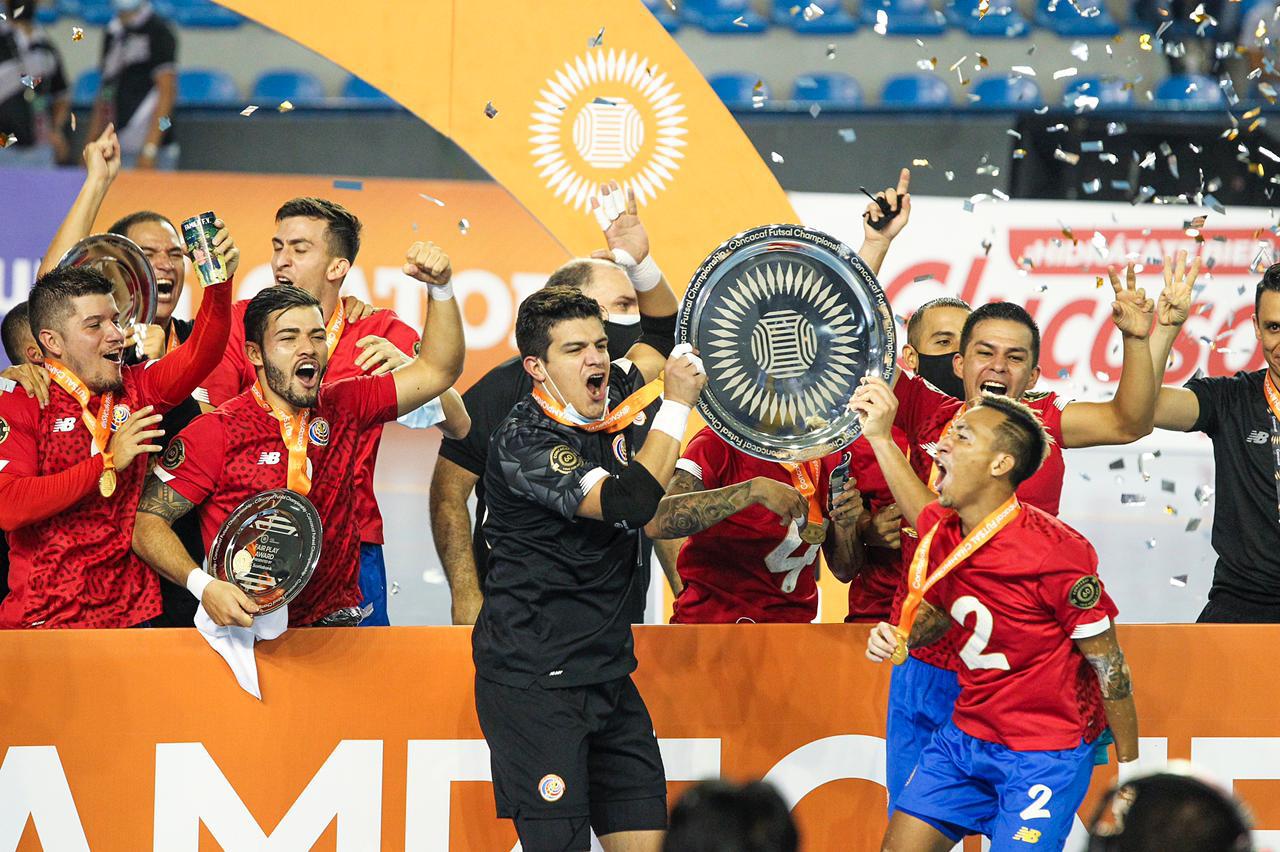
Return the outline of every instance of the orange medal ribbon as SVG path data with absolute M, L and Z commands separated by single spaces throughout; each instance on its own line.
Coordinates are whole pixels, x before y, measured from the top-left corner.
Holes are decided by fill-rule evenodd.
M 933 573 L 928 573 L 929 556 L 933 538 L 942 522 L 938 521 L 922 538 L 912 560 L 908 575 L 909 588 L 901 609 L 899 623 L 894 629 L 898 637 L 898 645 L 891 659 L 896 664 L 904 663 L 908 655 L 907 641 L 925 593 L 1000 532 L 1020 514 L 1022 508 L 1015 494 L 971 530 L 941 563 Z
M 817 479 L 821 474 L 821 460 L 811 460 L 800 464 L 785 462 L 778 463 L 790 473 L 794 487 L 807 499 L 809 507 L 807 521 L 809 525 L 823 526 L 824 520 L 822 506 L 816 495 L 817 491 L 816 484 Z
M 550 396 L 541 385 L 535 385 L 532 392 L 534 397 L 546 415 L 557 422 L 593 433 L 601 431 L 612 433 L 621 431 L 633 422 L 645 408 L 662 394 L 664 387 L 664 379 L 660 376 L 631 394 L 601 419 L 584 425 L 573 422 L 566 416 L 564 407 Z
M 1280 422 L 1280 389 L 1277 389 L 1272 379 L 1269 369 L 1265 374 L 1264 386 L 1267 402 L 1273 416 Z
M 329 356 L 331 359 L 345 328 L 346 316 L 343 300 L 339 298 L 334 312 L 326 326 L 326 342 Z
M 81 380 L 68 368 L 56 359 L 46 357 L 44 365 L 52 380 L 78 401 L 82 410 L 82 420 L 91 433 L 94 445 L 103 458 L 104 470 L 100 476 L 99 485 L 102 496 L 109 497 L 114 492 L 117 478 L 110 446 L 112 413 L 114 408 L 114 393 L 109 391 L 102 394 L 98 412 L 96 417 L 88 411 L 91 393 Z
M 251 389 L 255 399 L 261 407 L 279 421 L 282 440 L 288 452 L 287 485 L 288 489 L 307 497 L 311 486 L 311 478 L 307 470 L 307 451 L 308 429 L 311 413 L 308 408 L 293 416 L 277 410 L 266 401 L 259 383 L 256 379 Z
M 169 327 L 166 331 L 166 338 L 165 355 L 172 353 L 180 344 L 176 330 L 171 322 Z

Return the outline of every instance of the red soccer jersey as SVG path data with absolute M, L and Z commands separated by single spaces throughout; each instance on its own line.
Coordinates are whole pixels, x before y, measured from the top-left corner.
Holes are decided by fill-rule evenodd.
M 904 373 L 894 387 L 900 407 L 895 422 L 906 433 L 909 449 L 908 458 L 921 481 L 928 483 L 933 466 L 933 453 L 944 431 L 960 408 L 962 403 L 936 389 L 924 380 Z M 1053 440 L 1048 457 L 1034 475 L 1020 485 L 1016 493 L 1024 505 L 1034 506 L 1054 516 L 1058 513 L 1065 470 L 1062 447 L 1061 413 L 1069 401 L 1052 392 L 1023 395 L 1023 400 L 1039 417 Z M 959 669 L 957 630 L 936 642 L 912 652 L 921 661 L 954 671 Z M 901 553 L 902 557 L 899 584 L 892 611 L 892 620 L 896 623 L 906 588 L 905 579 L 918 539 L 904 522 Z
M 1097 555 L 1087 540 L 1075 530 L 1038 508 L 1025 504 L 1017 517 L 925 594 L 928 602 L 951 615 L 961 639 L 959 679 L 961 691 L 952 717 L 957 727 L 974 737 L 1020 751 L 1072 749 L 1097 737 L 1106 721 L 1096 676 L 1073 641 L 1100 634 L 1110 626 L 1119 612 L 1097 576 Z M 941 520 L 930 551 L 930 571 L 963 540 L 959 516 L 934 502 L 922 512 L 919 523 L 925 531 Z
M 328 363 L 324 380 L 326 384 L 365 374 L 354 362 L 360 351 L 356 346 L 357 341 L 369 335 L 384 337 L 406 354 L 415 355 L 420 339 L 417 332 L 399 319 L 392 310 L 380 310 L 361 320 L 346 326 Z M 232 333 L 223 361 L 202 385 L 208 404 L 220 405 L 248 388 L 254 381 L 255 373 L 244 352 L 245 335 L 243 319 L 248 300 L 243 300 L 233 305 Z M 383 524 L 373 487 L 374 472 L 383 424 L 379 422 L 369 428 L 360 439 L 354 509 L 359 522 L 361 542 L 379 544 L 384 542 Z
M 821 545 L 802 542 L 795 522 L 784 528 L 779 523 L 779 517 L 762 506 L 753 505 L 688 538 L 677 559 L 677 569 L 686 587 L 675 602 L 672 623 L 730 623 L 744 621 L 763 623 L 810 622 L 817 616 L 818 596 L 815 575 Z M 732 448 L 705 426 L 689 443 L 676 467 L 699 478 L 707 491 L 762 476 L 792 485 L 791 474 L 777 463 L 760 460 Z M 822 475 L 818 478 L 816 496 L 826 507 L 830 473 L 840 459 L 839 453 L 822 459 Z
M 849 585 L 849 609 L 846 621 L 883 621 L 889 617 L 892 605 L 902 574 L 900 550 L 880 547 L 866 547 L 865 552 L 865 563 Z M 853 454 L 851 468 L 868 512 L 873 514 L 895 501 L 875 458 L 874 453 L 866 440 L 856 440 L 847 450 Z M 906 452 L 905 434 L 895 427 L 892 432 L 893 439 L 902 451 Z
M 357 516 L 351 511 L 363 437 L 374 427 L 397 416 L 396 392 L 392 375 L 362 377 L 324 385 L 312 410 L 307 459 L 313 481 L 308 497 L 320 516 L 323 529 L 321 558 L 314 574 L 303 592 L 289 606 L 289 622 L 295 626 L 310 624 L 339 609 L 361 603 L 358 579 L 360 531 Z M 222 522 L 241 502 L 261 491 L 286 487 L 288 458 L 278 421 L 259 405 L 250 392 L 244 392 L 208 414 L 198 417 L 175 439 L 156 473 L 185 498 L 197 504 L 205 546 L 209 545 Z

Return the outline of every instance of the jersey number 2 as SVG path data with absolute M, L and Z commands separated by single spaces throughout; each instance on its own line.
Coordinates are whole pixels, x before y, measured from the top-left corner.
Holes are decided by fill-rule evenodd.
M 781 542 L 767 554 L 764 560 L 769 572 L 776 574 L 781 573 L 786 574 L 781 585 L 781 591 L 785 594 L 790 594 L 795 588 L 799 573 L 814 560 L 819 545 L 811 544 L 799 555 L 794 556 L 790 555 L 803 544 L 796 522 L 792 521 L 789 526 L 787 534 Z
M 1010 668 L 1007 658 L 1003 653 L 982 653 L 990 640 L 993 623 L 993 618 L 989 610 L 974 596 L 966 595 L 956 599 L 949 612 L 955 621 L 963 625 L 970 614 L 976 616 L 972 635 L 959 652 L 962 660 L 970 669 L 995 669 L 1006 670 Z

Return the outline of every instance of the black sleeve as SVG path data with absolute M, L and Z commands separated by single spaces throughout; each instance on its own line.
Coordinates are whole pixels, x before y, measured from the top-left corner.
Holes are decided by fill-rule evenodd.
M 153 72 L 163 69 L 173 71 L 172 67 L 176 62 L 176 38 L 172 29 L 158 20 L 151 34 L 151 60 Z
M 575 447 L 569 445 L 565 436 L 545 428 L 510 422 L 495 439 L 493 446 L 504 481 L 512 492 L 570 519 L 574 517 L 589 488 L 602 477 L 599 472 L 587 478 L 588 473 L 597 469 L 585 460 Z
M 1193 378 L 1184 384 L 1184 388 L 1192 391 L 1197 397 L 1199 409 L 1198 418 L 1189 431 L 1199 431 L 1211 436 L 1219 429 L 1219 415 L 1223 406 L 1231 404 L 1229 397 L 1239 384 L 1240 374 L 1233 378 L 1204 376 Z
M 662 354 L 664 358 L 669 356 L 675 345 L 676 314 L 654 317 L 641 314 L 640 321 L 641 335 L 637 342 L 647 344 Z
M 68 94 L 68 84 L 66 79 L 64 66 L 60 54 L 50 42 L 45 47 L 49 52 L 53 61 L 54 72 L 43 82 L 47 88 L 47 93 L 52 99 L 57 100 Z
M 484 477 L 491 437 L 519 399 L 522 387 L 518 374 L 503 365 L 491 370 L 461 396 L 471 420 L 471 428 L 464 439 L 447 438 L 442 441 L 440 456 L 479 477 Z

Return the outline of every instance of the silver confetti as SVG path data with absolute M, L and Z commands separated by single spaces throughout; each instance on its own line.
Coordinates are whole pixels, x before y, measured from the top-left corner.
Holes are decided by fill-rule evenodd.
M 857 137 L 854 128 L 842 128 L 837 131 L 845 143 L 850 143 L 855 142 Z
M 1157 544 L 1156 540 L 1154 538 L 1150 539 L 1147 539 L 1145 543 L 1148 550 L 1152 550 L 1156 548 Z
M 443 201 L 431 196 L 424 193 L 418 193 L 419 197 L 436 205 L 440 207 L 446 206 Z
M 160 131 L 163 132 L 169 130 L 172 125 L 171 119 L 167 116 L 161 116 L 158 120 L 158 126 Z
M 1171 586 L 1179 588 L 1186 587 L 1188 579 L 1188 575 L 1184 574 L 1182 575 L 1175 575 L 1171 577 L 1169 581 Z
M 774 163 L 781 164 L 785 162 L 783 157 L 775 151 L 771 151 L 771 159 Z
M 463 218 L 458 221 L 458 228 L 462 235 L 467 235 L 470 228 L 470 224 L 468 219 Z
M 605 27 L 601 27 L 597 34 L 595 36 L 588 40 L 588 48 L 590 49 L 598 47 L 602 44 L 605 31 Z
M 1124 458 L 1119 458 L 1110 462 L 1108 466 L 1110 470 L 1120 470 L 1125 469 L 1126 465 Z
M 1093 153 L 1102 152 L 1104 143 L 1100 140 L 1088 140 L 1081 142 L 1080 149 L 1081 153 Z
M 1194 494 L 1195 499 L 1202 505 L 1207 505 L 1209 501 L 1214 497 L 1215 490 L 1211 485 L 1203 484 L 1196 487 Z
M 1121 503 L 1124 505 L 1145 506 L 1146 500 L 1145 496 L 1141 494 L 1127 493 L 1121 495 Z
M 1185 532 L 1192 532 L 1197 531 L 1201 524 L 1201 518 L 1191 518 L 1188 522 L 1185 528 Z
M 1138 468 L 1141 476 L 1144 482 L 1151 480 L 1151 474 L 1148 469 L 1148 465 L 1155 461 L 1156 455 L 1150 452 L 1144 452 L 1140 454 L 1138 461 Z
M 493 105 L 492 101 L 488 101 L 485 106 L 484 113 L 488 118 L 493 119 L 498 114 L 498 110 Z
M 1176 482 L 1173 480 L 1169 480 L 1162 480 L 1161 485 L 1162 490 L 1168 493 L 1176 493 Z
M 390 588 L 389 593 L 394 596 L 398 594 L 400 590 L 400 586 L 398 582 L 393 581 Z
M 249 105 L 240 111 L 240 116 L 250 116 L 257 111 L 259 107 L 255 105 Z

